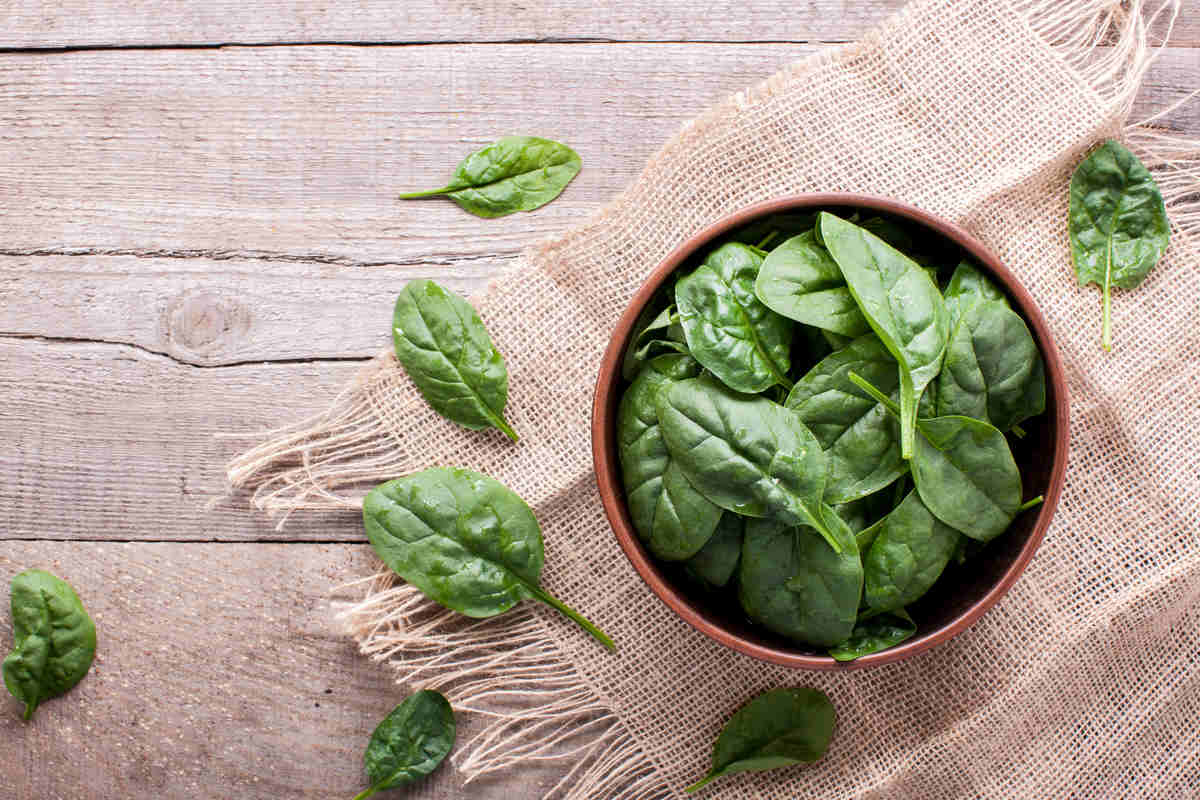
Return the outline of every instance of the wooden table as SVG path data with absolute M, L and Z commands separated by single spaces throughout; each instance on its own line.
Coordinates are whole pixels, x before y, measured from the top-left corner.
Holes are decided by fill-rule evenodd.
M 93 672 L 69 698 L 47 703 L 27 725 L 6 694 L 0 704 L 0 794 L 5 798 L 348 798 L 363 786 L 361 752 L 372 727 L 402 696 L 383 669 L 360 657 L 331 620 L 330 588 L 369 569 L 369 554 L 356 514 L 296 516 L 282 533 L 239 499 L 208 506 L 225 492 L 223 466 L 243 443 L 216 434 L 268 428 L 320 410 L 367 359 L 387 345 L 391 304 L 406 280 L 429 276 L 466 293 L 479 288 L 528 244 L 579 222 L 628 184 L 663 141 L 700 110 L 802 56 L 858 37 L 902 0 L 737 0 L 585 3 L 567 2 L 224 0 L 188 4 L 150 0 L 9 0 L 0 15 L 0 580 L 32 565 L 52 570 L 76 585 L 99 625 L 101 644 Z M 520 132 L 549 136 L 576 146 L 586 167 L 562 198 L 535 214 L 482 221 L 447 203 L 399 204 L 395 194 L 440 183 L 463 154 L 501 135 Z M 1172 43 L 1150 70 L 1136 113 L 1158 111 L 1200 85 L 1200 0 L 1187 0 Z M 552 764 L 464 788 L 449 768 L 404 796 L 421 798 L 534 797 L 565 768 Z M 1200 101 L 1166 115 L 1162 124 L 1200 136 Z M 10 618 L 1 612 L 0 644 L 11 641 Z

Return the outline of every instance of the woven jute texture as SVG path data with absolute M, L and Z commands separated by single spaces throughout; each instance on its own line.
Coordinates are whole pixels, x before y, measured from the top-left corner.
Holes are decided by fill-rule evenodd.
M 732 777 L 710 790 L 721 798 L 1189 798 L 1200 791 L 1200 258 L 1187 229 L 1196 227 L 1197 161 L 1189 146 L 1127 120 L 1130 101 L 1176 4 L 1160 9 L 1093 1 L 919 0 L 859 43 L 795 65 L 702 115 L 665 146 L 625 194 L 584 225 L 525 254 L 516 268 L 473 300 L 510 368 L 508 419 L 523 436 L 515 447 L 496 432 L 467 432 L 430 411 L 391 355 L 376 359 L 325 415 L 284 430 L 231 465 L 233 483 L 255 489 L 255 501 L 270 511 L 351 507 L 371 483 L 433 465 L 464 466 L 491 474 L 528 500 L 542 524 L 547 546 L 546 587 L 613 635 L 620 649 L 611 655 L 559 615 L 526 605 L 496 620 L 464 622 L 387 577 L 363 581 L 347 620 L 365 652 L 393 666 L 402 682 L 445 687 L 460 708 L 481 710 L 497 692 L 526 693 L 537 707 L 501 715 L 480 739 L 461 745 L 454 762 L 465 775 L 519 767 L 522 758 L 566 753 L 575 768 L 551 794 L 582 798 L 683 797 L 680 788 L 706 771 L 712 741 L 732 710 L 767 688 L 808 683 L 827 690 L 839 711 L 839 730 L 828 755 L 814 766 Z M 843 674 L 799 673 L 747 659 L 694 632 L 651 594 L 618 548 L 598 500 L 590 447 L 590 408 L 599 359 L 615 322 L 652 267 L 688 236 L 727 213 L 767 198 L 809 191 L 854 191 L 894 197 L 958 222 L 991 247 L 1038 300 L 1064 359 L 1071 402 L 1071 453 L 1065 492 L 1043 546 L 1013 590 L 974 627 L 950 642 L 900 664 Z M 1108 136 L 1122 138 L 1157 172 L 1175 226 L 1169 254 L 1141 288 L 1114 295 L 1115 351 L 1106 355 L 1099 346 L 1100 294 L 1074 285 L 1065 226 L 1069 174 L 1087 150 Z

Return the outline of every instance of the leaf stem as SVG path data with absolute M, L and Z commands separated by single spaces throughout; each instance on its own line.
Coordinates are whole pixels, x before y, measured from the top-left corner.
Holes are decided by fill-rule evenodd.
M 1022 504 L 1018 509 L 1018 513 L 1036 507 L 1044 502 L 1044 496 L 1040 495 Z
M 409 193 L 400 195 L 397 199 L 404 200 L 426 198 L 445 194 L 454 190 L 448 186 L 437 189 Z
M 507 436 L 515 443 L 519 441 L 519 436 L 515 431 L 500 415 L 489 412 L 489 416 L 491 417 L 493 425 Z
M 369 797 L 373 796 L 377 791 L 377 787 L 370 787 L 354 797 L 353 800 L 364 800 Z
M 23 721 L 28 721 L 32 719 L 33 714 L 37 707 L 37 702 L 31 702 L 26 704 L 23 716 Z
M 688 793 L 693 793 L 699 790 L 718 777 L 715 773 L 710 773 L 703 778 L 689 786 L 684 791 Z
M 901 417 L 901 411 L 899 406 L 889 397 L 884 394 L 877 388 L 853 371 L 850 371 L 847 376 L 849 380 L 878 402 L 882 404 L 893 414 L 898 417 Z
M 611 651 L 615 651 L 616 647 L 613 640 L 592 623 L 580 614 L 539 586 L 533 586 L 532 588 L 536 597 L 544 603 L 557 610 L 576 623 Z
M 755 246 L 760 250 L 764 250 L 766 246 L 776 238 L 779 234 L 779 230 L 772 230 Z
M 1102 346 L 1106 352 L 1112 352 L 1111 317 L 1111 287 L 1107 273 L 1103 293 L 1103 301 Z
M 1023 439 L 1027 435 L 1025 430 L 1019 425 L 1014 424 L 1010 430 L 1017 438 Z

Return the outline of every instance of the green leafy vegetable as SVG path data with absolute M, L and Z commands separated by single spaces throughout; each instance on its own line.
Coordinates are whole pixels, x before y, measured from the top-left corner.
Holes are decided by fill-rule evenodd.
M 1044 366 L 1039 350 L 1023 320 L 1005 304 L 992 300 L 981 300 L 951 315 L 957 317 L 947 349 L 942 371 L 937 378 L 937 412 L 938 416 L 961 415 L 987 421 L 1002 431 L 1008 431 L 1025 419 L 1041 414 L 1045 408 L 1045 389 Z M 947 301 L 948 308 L 956 309 L 958 302 L 957 298 Z
M 721 516 L 720 522 L 706 544 L 684 564 L 685 569 L 709 586 L 718 588 L 726 586 L 738 567 L 741 555 L 746 518 L 732 513 L 726 513 Z
M 754 286 L 762 258 L 747 246 L 730 242 L 709 253 L 701 265 L 678 281 L 675 292 L 681 322 L 691 355 L 733 390 L 749 393 L 760 392 L 777 383 L 790 388 L 791 382 L 787 379 L 792 323 L 763 305 L 754 294 Z
M 539 580 L 545 556 L 540 527 L 532 511 L 516 493 L 486 475 L 464 469 L 432 468 L 374 487 L 363 500 L 363 515 L 367 536 L 375 551 L 388 567 L 435 601 L 466 616 L 478 618 L 496 616 L 527 598 L 539 600 L 564 614 L 607 647 L 614 649 L 612 641 L 590 622 L 540 587 Z
M 750 519 L 746 524 L 738 582 L 739 598 L 743 609 L 750 618 L 772 631 L 816 647 L 828 647 L 846 639 L 853 629 L 863 585 L 863 570 L 853 533 L 830 509 L 828 526 L 839 539 L 840 553 L 832 551 L 810 527 L 792 527 L 770 520 Z
M 912 458 L 918 402 L 925 388 L 936 376 L 940 369 L 949 333 L 949 319 L 941 294 L 927 272 L 906 256 L 870 232 L 823 211 L 818 219 L 822 241 L 842 271 L 850 290 L 872 328 L 898 363 L 900 383 L 901 456 L 906 460 Z
M 686 354 L 686 347 L 665 337 L 669 335 L 672 324 L 678 320 L 673 306 L 667 306 L 652 317 L 647 313 L 653 311 L 654 306 L 648 306 L 635 325 L 635 334 L 627 346 L 622 363 L 622 373 L 625 380 L 632 381 L 636 377 L 642 366 L 655 350 L 672 350 Z
M 964 301 L 959 307 L 966 308 L 978 301 L 996 301 L 1008 305 L 1008 298 L 1001 289 L 968 261 L 961 261 L 955 270 L 944 292 L 944 297 L 948 304 L 952 299 Z
M 508 374 L 504 361 L 475 310 L 467 301 L 429 280 L 419 279 L 407 284 L 396 301 L 393 318 L 393 337 L 395 353 L 425 399 L 439 414 L 473 431 L 494 426 L 515 442 L 519 437 L 503 417 L 508 391 Z
M 468 212 L 484 218 L 498 217 L 519 211 L 533 211 L 556 198 L 581 169 L 581 159 L 574 150 L 563 144 L 542 138 L 525 136 L 507 136 L 486 147 L 467 156 L 458 166 L 450 183 L 438 189 L 401 195 L 399 199 L 413 199 L 445 195 Z
M 816 439 L 795 413 L 767 399 L 738 394 L 712 380 L 694 379 L 676 382 L 657 394 L 657 409 L 663 437 L 674 463 L 678 463 L 685 477 L 701 494 L 720 507 L 749 517 L 769 517 L 789 525 L 812 525 L 836 551 L 840 547 L 822 519 L 821 502 L 826 480 L 826 459 Z
M 913 490 L 900 505 L 887 516 L 864 559 L 864 588 L 867 605 L 879 611 L 895 611 L 914 602 L 928 591 L 940 576 L 958 546 L 960 534 L 936 518 L 922 502 L 917 492 Z
M 767 307 L 781 315 L 805 324 L 854 338 L 870 331 L 870 329 L 846 283 L 838 266 L 823 247 L 816 242 L 813 232 L 809 231 L 785 241 L 768 254 L 759 270 L 755 285 L 756 295 Z
M 713 534 L 722 516 L 722 509 L 707 499 L 688 482 L 678 463 L 673 460 L 663 439 L 657 413 L 656 398 L 663 388 L 677 381 L 697 376 L 700 366 L 688 356 L 667 355 L 654 360 L 637 378 L 622 397 L 618 412 L 618 450 L 627 500 L 635 530 L 653 554 L 664 560 L 682 560 L 697 554 Z
M 858 623 L 848 639 L 830 649 L 829 653 L 836 661 L 851 661 L 861 657 L 885 650 L 903 642 L 915 634 L 916 625 L 904 609 L 900 609 L 895 612 L 875 615 Z
M 449 702 L 439 692 L 424 689 L 411 695 L 386 716 L 373 732 L 364 755 L 364 764 L 371 786 L 353 799 L 364 800 L 380 791 L 396 788 L 423 778 L 435 770 L 453 747 L 456 734 L 455 720 Z
M 47 572 L 31 569 L 18 574 L 11 582 L 11 607 L 15 648 L 3 661 L 3 680 L 11 695 L 25 704 L 24 719 L 29 720 L 41 702 L 66 693 L 86 675 L 94 659 L 96 644 L 96 627 L 72 587 L 66 582 Z
M 816 761 L 824 755 L 832 738 L 836 723 L 836 712 L 828 697 L 818 689 L 802 687 L 770 690 L 756 697 L 737 710 L 722 730 L 714 746 L 712 767 L 705 777 L 686 789 L 693 793 L 719 777 L 746 771 L 758 771 Z
M 1070 185 L 1069 230 L 1073 262 L 1079 285 L 1096 284 L 1102 288 L 1102 345 L 1107 352 L 1112 350 L 1111 319 L 1111 288 L 1133 289 L 1141 284 L 1167 248 L 1169 241 L 1169 225 L 1162 196 L 1151 174 L 1138 158 L 1118 142 L 1109 140 L 1092 152 L 1076 169 Z

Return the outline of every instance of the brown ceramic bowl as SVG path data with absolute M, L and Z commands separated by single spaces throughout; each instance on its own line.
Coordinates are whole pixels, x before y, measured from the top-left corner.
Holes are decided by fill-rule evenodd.
M 1014 584 L 1037 549 L 1053 516 L 1063 485 L 1068 445 L 1068 404 L 1061 360 L 1042 315 L 1029 294 L 996 256 L 962 228 L 913 207 L 885 198 L 854 194 L 810 194 L 779 199 L 755 205 L 724 218 L 683 243 L 653 270 L 618 322 L 601 364 L 593 405 L 592 444 L 597 481 L 604 508 L 622 549 L 653 592 L 688 623 L 718 642 L 752 657 L 786 666 L 817 670 L 854 669 L 900 661 L 942 643 L 973 625 Z M 805 647 L 749 622 L 726 594 L 720 604 L 689 587 L 676 567 L 653 559 L 635 534 L 625 500 L 616 440 L 617 408 L 627 384 L 621 376 L 621 361 L 637 317 L 669 275 L 731 231 L 770 214 L 818 209 L 863 210 L 904 221 L 910 227 L 925 228 L 931 233 L 928 243 L 941 242 L 943 263 L 957 263 L 956 256 L 968 256 L 1006 289 L 1013 308 L 1025 319 L 1043 354 L 1046 370 L 1046 413 L 1023 424 L 1028 436 L 1014 442 L 1014 455 L 1022 473 L 1025 497 L 1045 495 L 1043 506 L 1019 516 L 1008 531 L 961 569 L 951 565 L 933 588 L 909 609 L 918 623 L 918 634 L 897 647 L 842 664 L 820 651 Z

